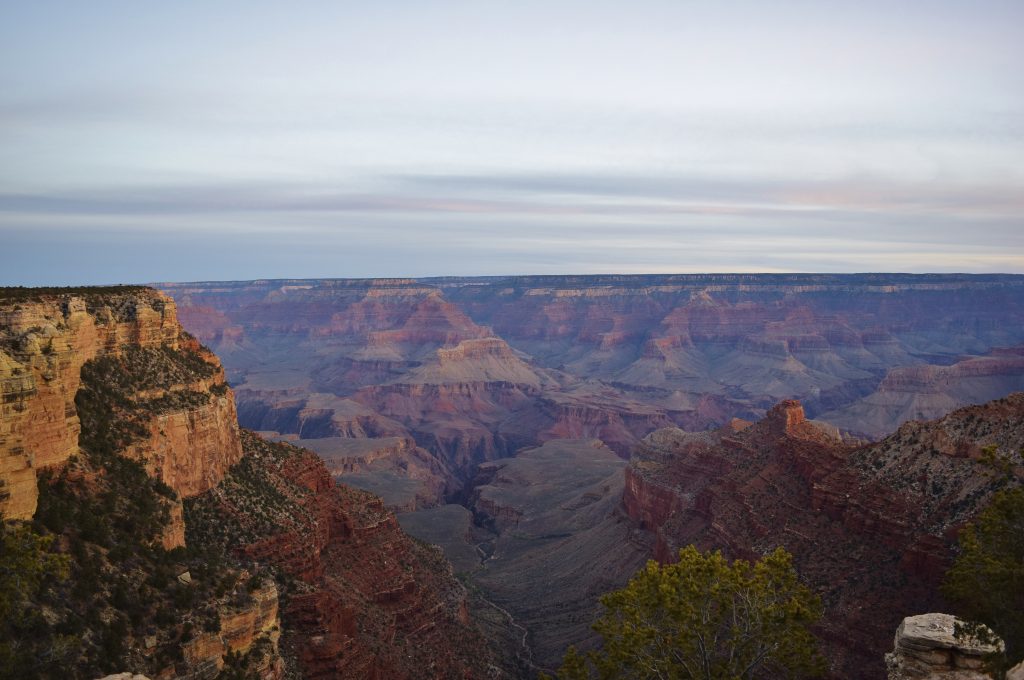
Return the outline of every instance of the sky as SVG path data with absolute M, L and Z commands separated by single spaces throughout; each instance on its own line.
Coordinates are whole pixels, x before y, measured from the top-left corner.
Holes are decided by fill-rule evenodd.
M 1020 0 L 786 1 L 475 1 L 133 2 L 32 2 L 0 4 L 0 286 L 274 278 L 590 273 L 951 271 L 1024 273 L 1024 6 Z

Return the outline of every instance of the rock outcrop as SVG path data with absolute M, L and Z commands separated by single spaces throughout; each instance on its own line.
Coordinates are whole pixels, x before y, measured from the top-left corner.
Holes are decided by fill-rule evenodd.
M 175 383 L 142 381 L 135 392 L 124 395 L 133 401 L 162 407 L 138 427 L 147 429 L 123 453 L 145 459 L 151 470 L 184 497 L 210 489 L 239 457 L 235 408 L 218 360 L 185 333 L 177 322 L 175 301 L 152 289 L 125 287 L 68 292 L 0 289 L 0 389 L 3 401 L 0 411 L 0 512 L 12 519 L 30 519 L 36 507 L 36 470 L 59 467 L 78 452 L 82 428 L 75 400 L 82 383 L 83 368 L 95 361 L 117 361 L 128 351 L 159 355 L 165 351 L 185 356 L 201 370 L 175 373 Z M 183 394 L 206 395 L 207 399 L 176 399 Z
M 278 680 L 284 676 L 284 662 L 278 652 L 278 644 L 281 633 L 281 623 L 278 604 L 278 589 L 272 580 L 267 579 L 248 592 L 248 598 L 241 604 L 229 602 L 218 605 L 217 611 L 218 629 L 214 631 L 204 631 L 182 645 L 181 649 L 184 663 L 191 677 L 204 677 L 215 678 L 225 668 L 225 658 L 232 653 L 244 657 L 252 653 L 247 668 L 248 676 L 262 680 Z
M 68 578 L 53 576 L 37 589 L 19 594 L 23 616 L 1 622 L 4 634 L 32 632 L 32 641 L 20 638 L 12 663 L 43 678 L 75 668 L 69 677 L 97 677 L 100 669 L 128 668 L 154 678 L 212 679 L 222 675 L 280 680 L 287 672 L 281 639 L 307 677 L 424 678 L 493 676 L 485 642 L 467 622 L 466 592 L 438 551 L 406 537 L 379 497 L 337 485 L 320 458 L 308 451 L 239 432 L 233 395 L 218 359 L 177 325 L 174 301 L 151 289 L 13 290 L 0 295 L 1 482 L 4 517 L 21 532 L 43 532 L 33 549 L 72 554 Z M 342 475 L 363 472 L 383 461 L 416 456 L 433 501 L 451 475 L 409 437 L 401 437 L 352 457 L 337 470 Z M 420 314 L 441 314 L 452 323 L 444 338 L 478 334 L 438 301 L 421 305 Z M 317 421 L 312 409 L 302 417 Z
M 1002 644 L 984 641 L 964 632 L 957 636 L 957 626 L 964 624 L 950 614 L 931 613 L 907 617 L 900 623 L 895 636 L 893 651 L 885 656 L 889 680 L 990 680 L 994 676 L 984 670 L 986 656 L 1000 653 Z
M 23 531 L 42 532 L 39 545 L 54 545 L 58 553 L 70 553 L 67 579 L 56 578 L 44 588 L 20 593 L 28 612 L 4 625 L 18 627 L 34 620 L 31 611 L 47 612 L 33 623 L 32 639 L 18 642 L 34 662 L 32 676 L 49 677 L 54 669 L 94 674 L 99 668 L 130 667 L 154 677 L 215 678 L 230 660 L 240 672 L 266 680 L 279 680 L 284 668 L 277 642 L 281 632 L 276 584 L 261 574 L 186 553 L 182 500 L 215 487 L 242 455 L 234 401 L 218 359 L 178 325 L 174 300 L 154 290 L 137 287 L 69 289 L 0 289 L 0 513 Z M 20 669 L 26 659 L 18 653 L 7 660 Z M 17 522 L 34 518 L 34 525 Z

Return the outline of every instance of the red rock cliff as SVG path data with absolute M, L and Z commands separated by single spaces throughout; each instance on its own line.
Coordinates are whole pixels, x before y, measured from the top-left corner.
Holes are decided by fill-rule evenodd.
M 266 442 L 253 433 L 242 432 L 246 456 L 238 470 L 216 488 L 186 504 L 190 540 L 223 540 L 238 554 L 262 563 L 276 565 L 296 580 L 284 609 L 285 630 L 308 678 L 360 677 L 382 678 L 484 677 L 488 656 L 477 633 L 466 626 L 465 592 L 437 550 L 415 542 L 402 532 L 393 513 L 385 509 L 381 500 L 371 494 L 335 484 L 323 462 L 312 452 L 286 444 Z

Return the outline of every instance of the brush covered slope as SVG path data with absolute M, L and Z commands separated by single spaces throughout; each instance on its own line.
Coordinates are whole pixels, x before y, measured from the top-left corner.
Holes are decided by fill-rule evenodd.
M 285 642 L 296 652 L 304 678 L 364 678 L 371 679 L 496 677 L 502 671 L 491 663 L 485 641 L 469 623 L 465 590 L 438 549 L 407 537 L 380 499 L 364 491 L 335 484 L 324 464 L 313 452 L 284 443 L 269 442 L 248 431 L 243 431 L 244 458 L 216 488 L 185 503 L 188 543 L 220 546 L 224 551 L 274 568 L 282 575 Z
M 956 532 L 985 506 L 996 490 L 1019 482 L 1022 474 L 1020 453 L 1024 443 L 1024 394 L 1019 393 L 983 405 L 964 408 L 933 422 L 907 422 L 896 433 L 876 443 L 856 448 L 842 443 L 829 429 L 807 420 L 799 402 L 783 401 L 756 424 L 737 420 L 716 431 L 690 434 L 674 428 L 653 433 L 639 446 L 627 470 L 623 500 L 628 515 L 656 536 L 655 556 L 670 561 L 678 548 L 693 543 L 704 549 L 722 549 L 732 556 L 753 559 L 781 545 L 794 555 L 798 572 L 822 597 L 826 612 L 819 631 L 836 676 L 850 678 L 883 677 L 883 654 L 891 644 L 892 633 L 905 615 L 946 609 L 938 594 L 938 583 L 951 562 Z M 988 449 L 1016 468 L 1010 478 L 990 465 Z

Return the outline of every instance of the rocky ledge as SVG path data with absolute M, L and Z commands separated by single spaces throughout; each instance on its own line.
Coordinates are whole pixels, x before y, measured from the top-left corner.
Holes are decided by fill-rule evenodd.
M 986 656 L 999 653 L 1003 647 L 1001 642 L 992 643 L 983 641 L 974 636 L 958 630 L 964 624 L 951 615 L 940 613 L 930 613 L 904 618 L 896 632 L 893 652 L 887 654 L 888 680 L 990 680 L 993 676 L 984 670 Z

